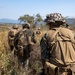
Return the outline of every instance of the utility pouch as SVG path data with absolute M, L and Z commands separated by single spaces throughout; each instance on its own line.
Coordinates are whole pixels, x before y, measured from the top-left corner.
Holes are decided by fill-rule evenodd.
M 45 67 L 45 74 L 48 75 L 55 75 L 56 71 L 56 69 L 58 69 L 56 65 L 49 63 L 51 62 L 46 62 L 45 65 L 44 69 Z
M 23 56 L 23 47 L 22 46 L 18 46 L 18 54 L 21 56 Z

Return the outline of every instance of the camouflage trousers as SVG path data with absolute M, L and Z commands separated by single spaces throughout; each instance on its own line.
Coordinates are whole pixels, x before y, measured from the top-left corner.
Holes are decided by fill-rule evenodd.
M 18 60 L 19 65 L 20 65 L 26 69 L 26 71 L 29 65 L 29 59 L 28 59 L 24 61 L 21 59 Z
M 27 61 L 22 62 L 21 60 L 19 61 L 18 62 L 19 68 L 21 71 L 22 72 L 26 74 L 24 75 L 29 75 L 29 59 L 25 60 Z

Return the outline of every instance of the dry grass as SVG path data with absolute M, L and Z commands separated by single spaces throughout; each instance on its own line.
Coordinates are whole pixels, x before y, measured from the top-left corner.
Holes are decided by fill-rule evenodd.
M 37 38 L 37 42 L 41 42 L 40 41 L 42 37 L 47 31 L 43 30 L 42 29 L 41 34 L 37 34 L 36 36 Z
M 10 52 L 9 45 L 8 45 L 8 31 L 7 28 L 5 29 L 5 26 L 4 29 L 3 29 L 0 31 L 0 75 L 15 75 L 16 74 L 16 75 L 26 75 L 24 73 L 22 74 L 22 72 L 20 68 L 18 68 L 18 62 L 16 58 L 14 58 L 14 56 L 12 52 Z M 34 55 L 36 58 L 33 58 L 33 56 L 31 58 L 33 58 L 34 61 L 35 59 L 38 61 L 35 61 L 35 65 L 32 65 L 32 68 L 36 69 L 37 71 L 36 71 L 37 72 L 36 75 L 37 75 L 38 71 L 39 71 L 39 67 L 38 66 L 39 66 L 39 64 L 42 64 L 40 63 L 38 56 L 39 53 Z M 42 33 L 40 35 L 36 35 L 37 36 L 38 43 L 40 42 L 42 36 L 43 36 L 43 35 L 46 31 L 43 30 Z M 39 47 L 37 46 L 36 50 L 38 51 L 37 49 L 39 49 Z M 36 51 L 35 52 L 33 52 L 33 55 L 34 53 L 37 53 Z M 36 56 L 37 55 L 37 57 Z M 37 59 L 36 58 L 37 58 Z M 12 59 L 12 60 L 11 59 Z M 33 74 L 32 74 L 33 75 Z M 34 74 L 35 75 L 35 74 Z
M 14 58 L 14 56 L 12 52 L 11 53 L 9 48 L 8 41 L 8 32 L 7 28 L 3 27 L 5 28 L 1 30 L 0 33 L 0 75 L 26 75 L 25 72 L 22 72 L 23 68 L 21 71 L 21 68 L 18 68 L 18 63 L 17 58 Z M 40 56 L 40 48 L 39 44 L 42 37 L 47 31 L 48 30 L 42 30 L 41 33 L 42 34 L 36 35 L 38 43 L 38 45 L 37 43 L 34 49 L 35 49 L 31 54 L 31 58 L 30 56 L 31 62 L 31 66 L 32 70 L 36 71 L 36 73 L 34 75 L 38 75 L 38 71 L 39 73 L 41 68 L 41 64 L 40 59 L 41 61 Z M 29 75 L 33 75 L 33 73 L 31 72 L 32 74 Z

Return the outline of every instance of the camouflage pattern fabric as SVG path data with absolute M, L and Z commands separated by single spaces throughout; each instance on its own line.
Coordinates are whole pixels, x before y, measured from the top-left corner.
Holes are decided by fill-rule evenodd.
M 45 22 L 50 23 L 50 22 L 54 22 L 55 24 L 56 21 L 60 21 L 64 23 L 66 22 L 64 18 L 65 17 L 61 17 L 63 16 L 59 13 L 50 13 L 52 14 L 48 14 L 46 17 Z
M 29 29 L 30 28 L 30 24 L 28 22 L 24 22 L 26 23 L 22 24 L 23 29 L 24 28 L 28 28 Z
M 62 28 L 61 26 L 61 28 L 55 28 L 51 30 L 48 31 L 43 37 L 40 44 L 41 46 L 41 55 L 42 63 L 44 61 L 45 63 L 46 60 L 53 64 L 57 66 L 58 68 L 62 66 L 66 66 L 71 64 L 75 64 L 75 50 L 74 52 L 75 48 L 75 43 L 74 36 L 71 30 L 70 30 L 66 28 Z M 53 35 L 54 35 L 56 31 L 58 31 L 58 29 L 59 29 L 59 32 L 57 32 L 55 36 L 54 37 L 53 39 Z
M 13 25 L 12 29 L 13 28 L 14 29 L 18 29 L 20 27 L 17 25 Z
M 18 31 L 17 29 L 11 29 L 8 34 L 8 43 L 10 47 L 11 50 L 15 49 L 14 48 L 14 38 L 16 34 Z
M 75 40 L 73 32 L 69 29 L 67 28 L 62 27 L 61 25 L 62 25 L 67 22 L 65 20 L 60 13 L 50 13 L 52 14 L 48 14 L 48 17 L 47 15 L 45 20 L 47 24 L 48 23 L 49 26 L 52 25 L 51 29 L 43 36 L 40 43 L 41 49 L 41 59 L 43 64 L 43 68 L 46 72 L 46 75 L 73 75 L 71 74 L 75 72 L 75 66 L 74 68 L 75 64 Z M 54 66 L 55 64 L 55 68 Z
M 15 47 L 17 50 L 17 54 L 18 60 L 22 63 L 23 63 L 30 57 L 30 53 L 33 49 L 33 46 L 36 42 L 36 37 L 33 31 L 29 29 L 25 28 L 23 29 L 19 32 L 16 34 L 15 39 Z

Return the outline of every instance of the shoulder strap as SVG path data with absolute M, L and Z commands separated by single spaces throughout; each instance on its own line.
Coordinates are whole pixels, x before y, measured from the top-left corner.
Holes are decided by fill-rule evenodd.
M 27 30 L 23 31 L 24 37 L 26 37 L 27 41 L 27 44 L 29 44 L 29 39 L 27 33 L 24 32 Z
M 52 37 L 53 39 L 53 41 L 55 37 L 59 31 L 60 31 L 61 27 L 57 29 L 55 33 L 54 33 Z
M 25 31 L 27 30 L 23 31 L 24 37 L 26 37 L 27 41 L 28 46 L 31 42 L 31 37 L 30 37 L 28 32 L 30 31 Z M 26 33 L 25 34 L 25 32 L 26 32 Z

